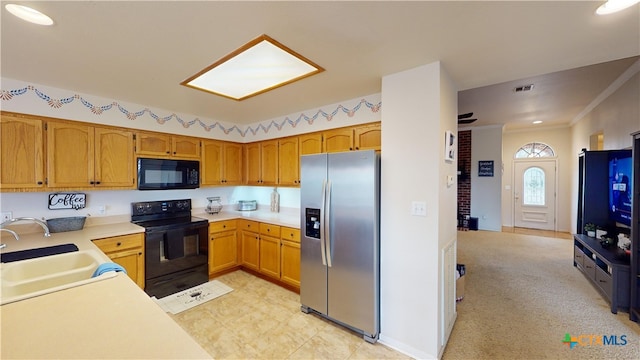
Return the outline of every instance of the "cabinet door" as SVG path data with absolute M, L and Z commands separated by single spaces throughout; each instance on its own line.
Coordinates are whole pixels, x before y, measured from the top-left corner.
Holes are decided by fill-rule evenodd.
M 135 188 L 135 174 L 133 132 L 114 129 L 100 128 L 95 128 L 95 185 L 103 187 L 112 187 Z
M 242 265 L 248 268 L 258 271 L 259 269 L 259 235 L 257 232 L 253 232 L 245 230 L 241 230 L 241 239 Z
M 234 143 L 224 143 L 224 168 L 223 183 L 226 185 L 238 185 L 242 184 L 243 177 L 242 176 L 242 145 Z
M 209 274 L 213 274 L 217 272 L 231 268 L 237 265 L 237 234 L 235 230 L 233 231 L 228 231 L 210 234 L 209 261 Z
M 323 152 L 331 153 L 332 152 L 340 152 L 353 150 L 353 128 L 342 128 L 340 129 L 330 130 L 323 132 Z
M 136 154 L 139 155 L 166 157 L 171 156 L 171 135 L 156 133 L 136 132 Z
M 47 174 L 49 187 L 89 187 L 94 185 L 94 128 L 84 125 L 78 125 L 61 122 L 49 122 L 47 126 Z
M 264 235 L 260 235 L 260 261 L 259 266 L 260 272 L 268 276 L 278 279 L 280 278 L 280 239 L 278 238 Z
M 300 155 L 305 155 L 322 153 L 322 133 L 313 133 L 311 134 L 305 134 L 299 136 L 299 151 Z
M 250 143 L 245 146 L 245 161 L 246 183 L 252 185 L 260 185 L 261 176 L 260 165 L 260 143 Z
M 4 189 L 11 188 L 39 188 L 44 187 L 44 161 L 43 152 L 44 148 L 43 137 L 43 125 L 41 120 L 17 117 L 3 113 L 0 119 L 0 188 Z
M 261 165 L 261 178 L 260 185 L 276 185 L 278 182 L 278 140 L 273 140 L 271 141 L 266 141 L 261 143 L 261 159 L 260 157 Z
M 298 147 L 299 145 L 297 137 L 289 137 L 278 140 L 278 161 L 279 167 L 278 183 L 281 185 L 291 185 L 295 186 L 299 184 L 299 151 Z
M 127 275 L 141 288 L 144 289 L 145 285 L 144 272 L 144 261 L 143 252 L 139 249 L 137 250 L 132 250 L 126 251 L 107 254 L 112 261 L 122 266 L 127 271 Z
M 280 266 L 281 273 L 281 281 L 296 287 L 300 288 L 300 243 L 296 242 L 281 240 L 281 268 Z
M 354 130 L 355 150 L 368 150 L 370 149 L 380 151 L 381 149 L 381 127 L 380 123 L 376 123 L 378 124 L 367 125 L 356 127 Z
M 187 158 L 200 159 L 200 140 L 196 138 L 193 138 L 181 136 L 172 136 L 172 156 L 177 157 L 183 158 Z
M 201 171 L 201 185 L 221 185 L 223 181 L 222 173 L 223 175 L 223 143 L 218 141 L 212 141 L 206 140 L 202 142 Z

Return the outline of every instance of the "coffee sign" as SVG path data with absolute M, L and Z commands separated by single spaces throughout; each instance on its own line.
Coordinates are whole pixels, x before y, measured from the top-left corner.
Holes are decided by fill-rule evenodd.
M 69 209 L 73 209 L 77 210 L 85 208 L 86 204 L 86 194 L 82 193 L 56 193 L 52 194 L 49 194 L 49 199 L 48 208 L 51 210 Z

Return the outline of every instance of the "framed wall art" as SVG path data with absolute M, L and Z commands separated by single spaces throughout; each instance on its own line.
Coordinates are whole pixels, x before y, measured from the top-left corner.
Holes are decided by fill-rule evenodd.
M 456 141 L 456 135 L 451 131 L 446 131 L 445 134 L 445 161 L 451 162 L 455 161 Z

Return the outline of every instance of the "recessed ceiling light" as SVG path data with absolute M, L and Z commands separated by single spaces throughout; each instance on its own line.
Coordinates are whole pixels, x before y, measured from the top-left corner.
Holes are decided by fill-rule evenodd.
M 639 2 L 640 0 L 609 0 L 596 9 L 596 15 L 605 15 L 617 12 L 625 9 Z
M 225 97 L 237 100 L 242 100 L 324 71 L 324 69 L 266 35 L 262 35 L 246 44 L 237 50 L 219 60 L 181 83 L 183 85 Z
M 18 17 L 23 20 L 36 24 L 41 25 L 51 25 L 55 22 L 48 16 L 36 10 L 29 7 L 15 4 L 8 4 L 4 6 L 10 13 Z
M 544 121 L 538 120 L 534 121 L 533 120 L 533 124 L 540 124 Z

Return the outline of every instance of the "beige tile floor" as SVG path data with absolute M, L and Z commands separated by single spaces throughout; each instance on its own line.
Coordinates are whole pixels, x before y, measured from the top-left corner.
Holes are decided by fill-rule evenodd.
M 242 271 L 237 271 L 217 278 L 220 281 L 234 289 L 232 292 L 181 313 L 172 316 L 214 359 L 407 359 L 410 358 L 378 343 L 370 344 L 363 340 L 361 335 L 327 321 L 315 315 L 301 313 L 299 295 Z

